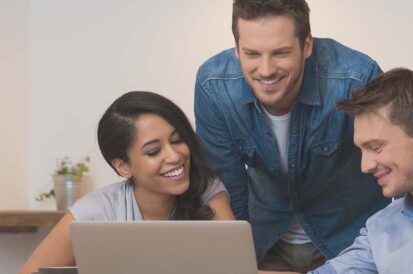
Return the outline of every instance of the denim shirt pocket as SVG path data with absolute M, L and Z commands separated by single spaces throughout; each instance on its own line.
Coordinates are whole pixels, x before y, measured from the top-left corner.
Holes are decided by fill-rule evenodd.
M 337 149 L 339 145 L 339 142 L 336 140 L 328 140 L 314 145 L 312 149 L 314 154 L 322 156 L 329 156 L 333 154 Z
M 258 163 L 256 155 L 256 150 L 254 146 L 250 144 L 247 140 L 243 139 L 236 139 L 235 142 L 236 148 L 244 163 L 248 166 L 253 167 L 257 167 Z

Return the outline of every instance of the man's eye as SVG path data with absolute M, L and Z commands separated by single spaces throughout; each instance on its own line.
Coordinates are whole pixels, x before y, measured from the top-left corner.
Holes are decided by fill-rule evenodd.
M 370 149 L 376 152 L 379 152 L 381 150 L 382 146 L 380 145 L 374 145 L 376 146 L 371 146 Z
M 255 52 L 245 52 L 245 55 L 251 58 L 255 58 L 259 56 L 259 54 Z
M 278 52 L 274 53 L 274 56 L 281 57 L 286 56 L 291 52 L 289 51 L 280 51 L 282 52 Z

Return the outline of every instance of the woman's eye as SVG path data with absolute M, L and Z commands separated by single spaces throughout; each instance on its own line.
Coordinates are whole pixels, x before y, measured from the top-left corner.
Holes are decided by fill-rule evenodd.
M 156 156 L 158 153 L 159 155 L 160 149 L 154 149 L 149 151 L 148 151 L 144 154 L 151 157 L 153 156 Z
M 183 142 L 183 139 L 179 137 L 180 138 L 175 138 L 171 140 L 171 143 L 174 144 L 178 144 Z
M 176 132 L 172 135 L 171 135 L 170 139 L 170 143 L 173 144 L 178 144 L 183 142 L 183 140 L 181 136 L 178 132 Z

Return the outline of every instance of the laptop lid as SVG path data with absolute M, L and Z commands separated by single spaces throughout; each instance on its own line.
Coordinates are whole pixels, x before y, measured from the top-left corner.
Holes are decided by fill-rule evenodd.
M 157 221 L 123 222 L 74 221 L 70 224 L 72 241 L 79 274 L 212 274 L 257 274 L 257 266 L 250 225 L 244 221 Z

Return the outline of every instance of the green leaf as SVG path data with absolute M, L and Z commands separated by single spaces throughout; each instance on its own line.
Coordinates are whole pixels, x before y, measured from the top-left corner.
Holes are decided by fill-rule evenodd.
M 35 200 L 38 201 L 43 201 L 45 199 L 52 197 L 56 196 L 55 195 L 54 189 L 52 189 L 48 192 L 43 192 L 38 195 L 40 196 L 35 197 Z

